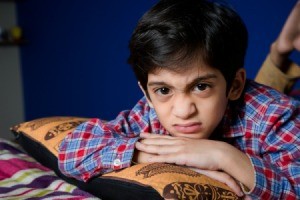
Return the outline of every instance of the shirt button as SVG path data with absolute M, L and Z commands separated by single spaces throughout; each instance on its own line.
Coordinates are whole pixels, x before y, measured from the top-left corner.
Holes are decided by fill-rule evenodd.
M 121 165 L 121 160 L 119 159 L 115 159 L 113 163 L 113 165 L 117 167 Z

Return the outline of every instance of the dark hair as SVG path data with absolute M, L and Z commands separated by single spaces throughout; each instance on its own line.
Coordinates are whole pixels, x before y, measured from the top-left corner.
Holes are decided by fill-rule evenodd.
M 129 42 L 130 54 L 128 62 L 132 67 L 135 74 L 145 91 L 147 90 L 148 73 L 158 68 L 165 68 L 178 71 L 184 70 L 187 63 L 196 59 L 199 59 L 206 64 L 219 70 L 223 75 L 227 83 L 227 90 L 229 89 L 238 69 L 243 67 L 248 40 L 248 35 L 247 30 L 243 22 L 239 16 L 234 10 L 219 3 L 205 0 L 161 0 L 142 16 L 136 27 Z

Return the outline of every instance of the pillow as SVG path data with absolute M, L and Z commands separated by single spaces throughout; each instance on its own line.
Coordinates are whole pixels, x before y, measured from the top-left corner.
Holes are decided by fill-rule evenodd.
M 184 167 L 168 164 L 160 163 L 138 164 L 128 168 L 113 172 L 94 178 L 86 183 L 63 175 L 58 168 L 57 163 L 58 149 L 59 145 L 65 136 L 77 126 L 82 123 L 90 119 L 87 118 L 72 117 L 46 117 L 18 124 L 10 129 L 15 134 L 16 140 L 31 156 L 47 167 L 55 171 L 56 174 L 68 182 L 75 185 L 84 190 L 104 200 L 115 199 L 145 200 L 168 199 L 231 199 L 240 199 L 235 193 L 231 191 L 229 187 L 224 184 Z

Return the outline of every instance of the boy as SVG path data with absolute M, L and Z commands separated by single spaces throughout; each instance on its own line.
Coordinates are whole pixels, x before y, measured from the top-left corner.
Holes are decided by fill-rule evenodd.
M 130 41 L 130 53 L 129 62 L 132 66 L 141 88 L 145 95 L 131 111 L 121 112 L 115 120 L 109 122 L 93 119 L 79 126 L 65 138 L 60 147 L 59 166 L 62 172 L 69 176 L 87 181 L 94 176 L 130 166 L 132 161 L 139 162 L 164 162 L 187 166 L 195 170 L 228 184 L 238 195 L 242 196 L 240 189 L 235 183 L 235 179 L 241 184 L 243 192 L 254 199 L 296 199 L 300 194 L 300 139 L 297 135 L 300 130 L 300 103 L 270 88 L 246 79 L 246 73 L 243 67 L 247 44 L 247 31 L 241 19 L 234 11 L 219 4 L 203 0 L 162 0 L 146 13 L 139 22 Z

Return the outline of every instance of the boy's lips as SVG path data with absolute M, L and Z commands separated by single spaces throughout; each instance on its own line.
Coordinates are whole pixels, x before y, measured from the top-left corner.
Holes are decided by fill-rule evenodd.
M 202 124 L 200 123 L 189 123 L 185 124 L 174 124 L 173 126 L 176 130 L 177 131 L 182 133 L 187 134 L 195 133 L 201 131 L 202 127 Z

